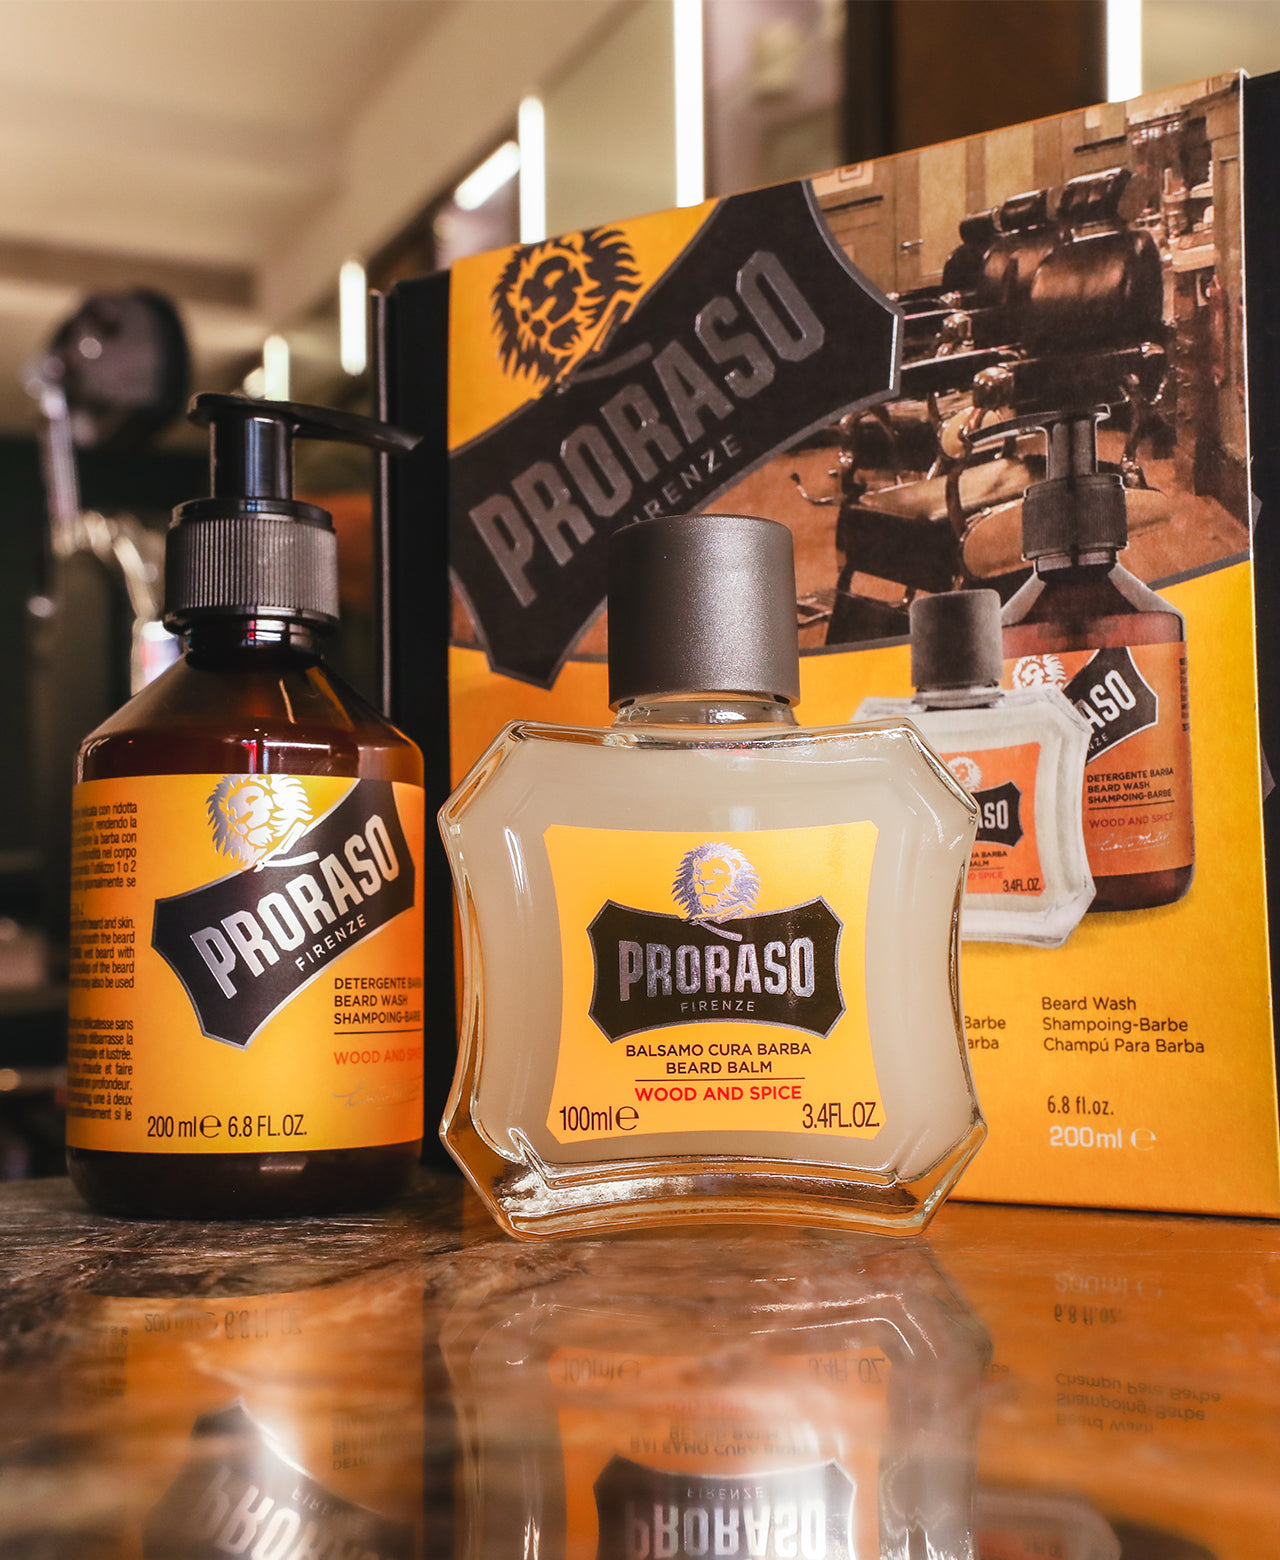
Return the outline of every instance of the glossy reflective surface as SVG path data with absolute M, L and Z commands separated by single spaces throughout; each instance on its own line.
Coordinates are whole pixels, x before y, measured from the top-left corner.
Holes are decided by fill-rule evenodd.
M 9 1557 L 302 1560 L 508 1556 L 531 1560 L 678 1560 L 703 1556 L 795 1560 L 976 1556 L 992 1560 L 1250 1560 L 1280 1552 L 1280 1225 L 948 1204 L 922 1240 L 897 1241 L 829 1232 L 701 1228 L 519 1245 L 498 1233 L 457 1181 L 421 1179 L 412 1195 L 381 1215 L 287 1224 L 128 1224 L 89 1215 L 63 1181 L 0 1190 L 0 1554 Z

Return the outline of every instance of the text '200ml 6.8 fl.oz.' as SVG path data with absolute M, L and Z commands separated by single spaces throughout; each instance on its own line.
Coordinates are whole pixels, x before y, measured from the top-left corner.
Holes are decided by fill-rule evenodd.
M 179 506 L 168 538 L 165 619 L 184 634 L 184 657 L 85 740 L 80 753 L 73 817 L 68 1122 L 68 1170 L 85 1199 L 102 1211 L 147 1216 L 266 1217 L 370 1205 L 399 1190 L 416 1164 L 422 1136 L 422 761 L 418 749 L 323 667 L 315 642 L 337 624 L 336 538 L 327 512 L 292 498 L 291 441 L 294 435 L 407 449 L 416 441 L 380 424 L 323 409 L 210 395 L 197 398 L 192 419 L 211 425 L 213 496 Z

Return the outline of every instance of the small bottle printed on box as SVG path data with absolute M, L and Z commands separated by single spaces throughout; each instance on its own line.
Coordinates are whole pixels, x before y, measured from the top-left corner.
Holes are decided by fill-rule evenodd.
M 73 803 L 67 1156 L 73 1184 L 97 1210 L 144 1217 L 272 1217 L 370 1206 L 398 1192 L 414 1171 L 422 1139 L 422 925 L 423 771 L 420 751 L 323 665 L 317 642 L 338 623 L 336 539 L 328 512 L 292 497 L 292 437 L 347 440 L 393 451 L 412 447 L 416 438 L 339 411 L 207 394 L 196 398 L 191 418 L 211 428 L 212 496 L 178 506 L 166 548 L 166 625 L 183 635 L 183 657 L 84 740 Z
M 866 699 L 856 712 L 858 720 L 909 717 L 974 797 L 979 809 L 977 837 L 970 861 L 961 918 L 962 938 L 1059 946 L 1071 935 L 1095 895 L 1082 834 L 1084 768 L 1091 727 L 1056 688 L 1045 686 L 1011 691 L 998 686 L 1003 672 L 999 596 L 992 590 L 971 590 L 917 598 L 910 609 L 913 699 Z
M 633 522 L 613 537 L 609 577 L 611 727 L 600 731 L 516 722 L 503 732 L 440 812 L 462 919 L 465 977 L 462 1049 L 441 1135 L 503 1227 L 522 1236 L 699 1220 L 789 1221 L 895 1231 L 921 1229 L 984 1135 L 959 1018 L 957 910 L 977 814 L 973 802 L 909 724 L 800 729 L 794 719 L 799 677 L 791 532 L 750 516 L 709 515 Z
M 1040 427 L 1048 431 L 1048 479 L 1028 487 L 1023 502 L 1023 552 L 1035 570 L 1002 612 L 1006 680 L 1014 687 L 1059 686 L 1091 726 L 1085 773 L 1084 834 L 1096 894 L 1090 911 L 1133 910 L 1174 903 L 1187 893 L 1195 870 L 1185 625 L 1182 613 L 1117 562 L 1128 541 L 1125 489 L 1120 476 L 1098 470 L 1096 424 L 1104 411 L 1044 415 L 983 431 L 983 443 L 1003 436 L 1013 427 Z

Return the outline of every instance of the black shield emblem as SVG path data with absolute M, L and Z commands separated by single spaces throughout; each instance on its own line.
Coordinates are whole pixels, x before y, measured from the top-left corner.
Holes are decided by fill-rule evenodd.
M 1012 848 L 1023 838 L 1024 831 L 1020 816 L 1021 792 L 1014 782 L 1009 781 L 1000 786 L 972 792 L 979 809 L 979 818 L 976 841 L 997 844 Z
M 1101 755 L 1133 735 L 1156 724 L 1159 716 L 1157 695 L 1141 675 L 1128 648 L 1124 646 L 1100 649 L 1065 687 L 1063 692 L 1090 724 L 1091 732 L 1086 762 L 1091 763 Z
M 614 1455 L 594 1484 L 599 1524 L 598 1560 L 635 1560 L 661 1555 L 666 1560 L 699 1560 L 714 1555 L 720 1560 L 792 1560 L 801 1555 L 822 1555 L 825 1560 L 856 1560 L 852 1530 L 855 1487 L 847 1473 L 835 1462 L 753 1474 L 700 1475 L 656 1470 Z
M 156 901 L 151 944 L 181 980 L 205 1035 L 239 1047 L 247 1046 L 264 1024 L 305 985 L 357 944 L 415 903 L 415 866 L 400 823 L 391 782 L 363 780 L 294 842 L 287 857 L 271 857 L 260 867 L 231 874 L 190 892 Z
M 784 1026 L 826 1036 L 846 1010 L 839 980 L 838 953 L 842 923 L 822 898 L 782 910 L 720 922 L 652 913 L 607 901 L 588 927 L 595 965 L 595 984 L 589 1014 L 611 1042 L 650 1029 L 699 1022 L 752 1022 Z

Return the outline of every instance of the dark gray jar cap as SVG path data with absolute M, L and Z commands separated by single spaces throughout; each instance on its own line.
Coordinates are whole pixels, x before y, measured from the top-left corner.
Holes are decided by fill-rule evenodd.
M 609 702 L 614 709 L 637 698 L 700 692 L 752 694 L 798 702 L 800 689 L 793 545 L 790 529 L 776 522 L 746 515 L 709 514 L 638 521 L 625 526 L 611 537 L 608 584 Z
M 954 689 L 999 684 L 1003 669 L 1000 596 L 994 590 L 982 589 L 935 594 L 914 600 L 909 608 L 912 681 L 917 689 Z

